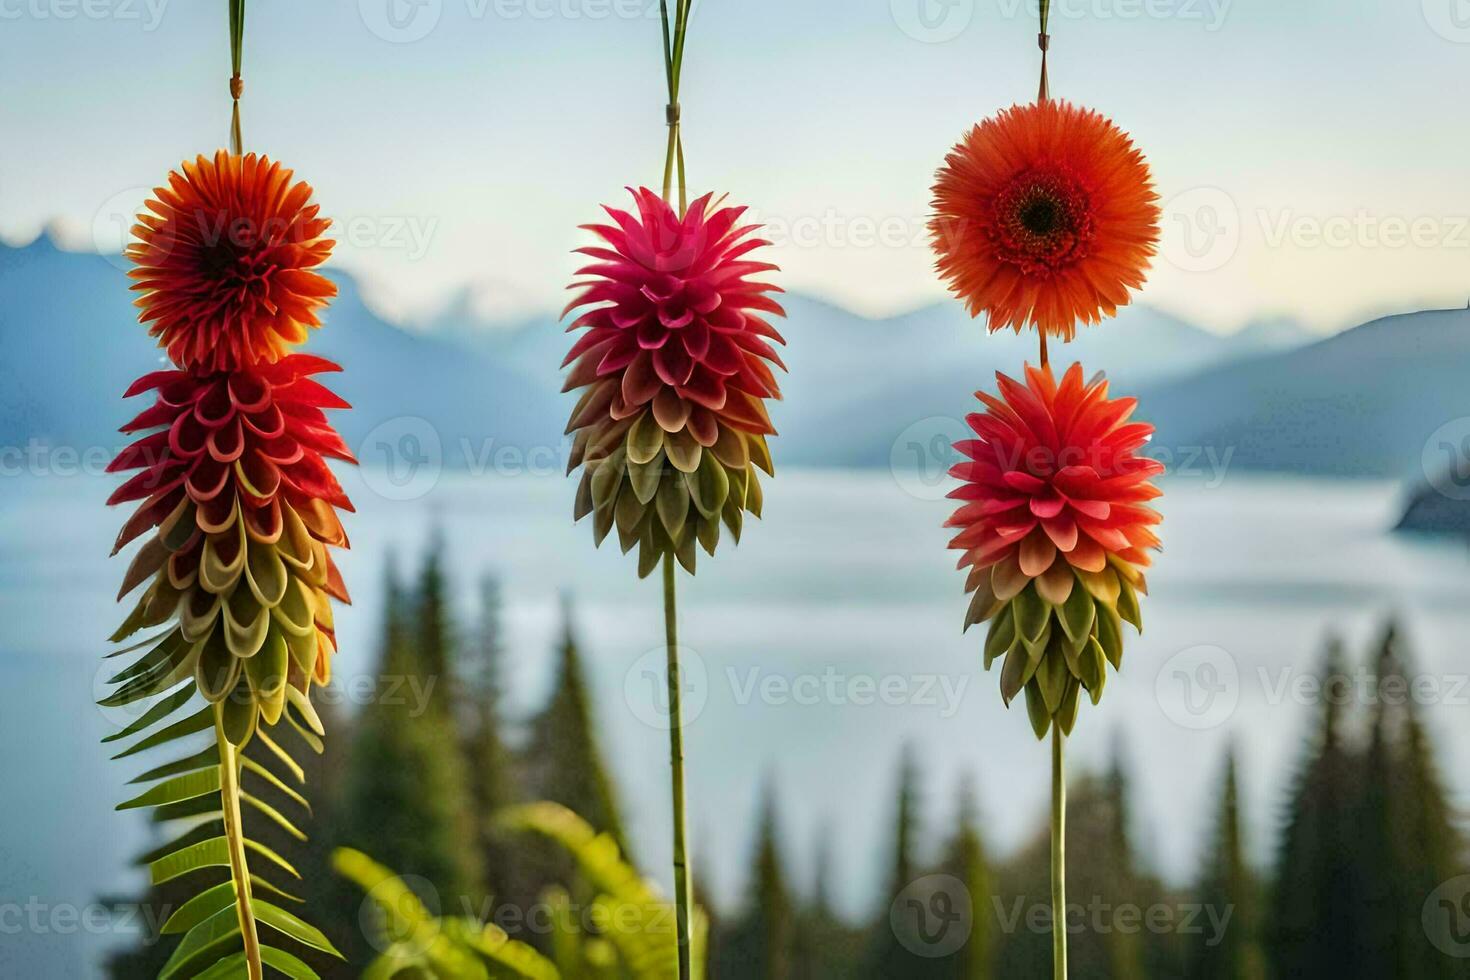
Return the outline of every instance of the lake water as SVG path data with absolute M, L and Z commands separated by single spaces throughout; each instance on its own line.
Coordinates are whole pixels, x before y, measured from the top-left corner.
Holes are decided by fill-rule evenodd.
M 1030 735 L 1023 709 L 1002 710 L 995 677 L 979 671 L 980 630 L 961 636 L 962 581 L 940 525 L 950 507 L 905 490 L 889 472 L 788 472 L 767 484 L 767 519 L 748 526 L 744 544 L 703 562 L 696 582 L 681 576 L 681 626 L 697 713 L 687 731 L 693 830 L 700 864 L 722 897 L 741 893 L 760 786 L 769 773 L 778 781 L 790 860 L 805 875 L 819 834 L 836 839 L 843 906 L 853 916 L 872 912 L 889 842 L 897 760 L 906 740 L 922 753 L 926 823 L 936 836 L 947 831 L 961 776 L 976 775 L 991 846 L 1004 854 L 1044 826 L 1048 754 Z M 1071 753 L 1078 768 L 1105 765 L 1120 735 L 1136 787 L 1137 835 L 1160 872 L 1178 882 L 1193 873 L 1226 740 L 1239 743 L 1255 853 L 1264 860 L 1283 792 L 1314 707 L 1291 683 L 1313 670 L 1329 627 L 1347 636 L 1356 665 L 1389 613 L 1403 618 L 1417 661 L 1440 688 L 1425 710 L 1457 798 L 1464 800 L 1470 743 L 1465 636 L 1470 635 L 1470 565 L 1463 545 L 1391 535 L 1402 493 L 1392 484 L 1316 482 L 1230 474 L 1223 480 L 1166 480 L 1164 553 L 1151 576 L 1144 637 L 1130 636 L 1123 674 L 1111 679 L 1101 708 L 1084 705 Z M 133 767 L 110 764 L 97 741 L 115 722 L 94 705 L 104 638 L 121 614 L 112 599 L 126 560 L 106 558 L 122 514 L 101 506 L 114 481 L 101 477 L 11 477 L 0 481 L 0 756 L 6 803 L 0 822 L 0 908 L 81 909 L 102 893 L 135 890 L 139 878 L 125 863 L 146 841 L 142 821 L 111 812 Z M 348 523 L 355 547 L 341 562 L 358 604 L 339 614 L 340 678 L 372 671 L 384 559 L 393 550 L 411 567 L 433 526 L 444 527 L 461 606 L 467 615 L 483 570 L 503 579 L 512 704 L 523 714 L 536 706 L 550 685 L 560 592 L 571 591 L 600 719 L 640 858 L 652 869 L 667 863 L 666 738 L 650 695 L 662 662 L 660 590 L 610 545 L 594 551 L 589 527 L 570 525 L 571 482 L 547 476 L 444 476 L 424 497 L 387 500 L 381 475 L 345 480 L 360 510 Z M 14 910 L 0 920 L 0 975 L 87 976 L 110 933 L 62 915 L 16 933 Z

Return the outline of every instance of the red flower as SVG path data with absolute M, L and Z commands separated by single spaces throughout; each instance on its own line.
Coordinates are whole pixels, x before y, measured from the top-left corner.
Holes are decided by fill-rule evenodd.
M 128 433 L 148 432 L 120 453 L 108 472 L 138 471 L 112 494 L 108 504 L 143 501 L 118 536 L 114 553 L 145 533 L 155 532 L 137 553 L 123 582 L 120 598 L 151 579 L 152 583 L 118 636 L 177 618 L 181 641 L 191 647 L 199 687 L 212 701 L 229 694 L 243 673 L 272 723 L 278 715 L 286 679 L 300 690 L 328 681 L 335 640 L 330 598 L 350 600 L 328 548 L 349 546 L 335 508 L 353 508 L 324 460 L 355 461 L 322 410 L 348 406 L 310 376 L 340 368 L 318 356 L 294 355 L 249 369 L 200 375 L 178 370 L 159 371 L 139 379 L 125 395 L 156 391 L 154 404 L 122 429 Z
M 974 594 L 965 626 L 993 619 L 986 647 L 987 666 L 998 656 L 1007 655 L 1001 690 L 1008 701 L 1026 687 L 1033 720 L 1044 735 L 1043 721 L 1057 715 L 1068 732 L 1075 717 L 1077 685 L 1099 698 L 1103 685 L 1102 660 L 1121 663 L 1121 619 L 1142 628 L 1136 593 L 1147 591 L 1143 571 L 1160 541 L 1152 529 L 1162 519 L 1147 503 L 1161 494 L 1149 480 L 1163 471 L 1163 464 L 1138 454 L 1155 431 L 1149 424 L 1129 421 L 1136 400 L 1109 398 L 1106 380 L 1084 382 L 1081 365 L 1073 364 L 1058 385 L 1049 368 L 1027 368 L 1025 385 L 997 373 L 1000 397 L 978 392 L 988 411 L 966 419 L 979 438 L 958 443 L 955 448 L 968 459 L 952 468 L 951 475 L 965 482 L 949 495 L 963 503 L 945 526 L 959 529 L 950 546 L 963 552 L 959 567 L 970 569 L 966 590 Z
M 949 154 L 934 187 L 933 244 L 939 256 L 937 268 L 974 317 L 986 313 L 990 330 L 1034 328 L 1070 340 L 1079 321 L 1093 325 L 1130 301 L 1129 289 L 1139 289 L 1159 235 L 1160 212 L 1147 164 L 1126 133 L 1098 113 L 1056 100 L 1010 108 L 976 126 Z
M 745 208 L 712 206 L 710 194 L 694 202 L 682 218 L 653 191 L 634 191 L 638 215 L 607 207 L 614 224 L 585 226 L 607 244 L 577 250 L 595 260 L 577 272 L 593 279 L 573 285 L 579 292 L 565 312 L 591 305 L 567 329 L 584 331 L 562 364 L 571 366 L 564 390 L 585 389 L 567 427 L 575 436 L 571 466 L 587 464 L 576 517 L 596 512 L 598 541 L 616 524 L 625 550 L 642 543 L 640 568 L 646 573 L 661 553 L 675 553 L 692 571 L 695 537 L 713 554 L 721 519 L 737 537 L 743 511 L 759 514 L 760 494 L 751 463 L 772 472 L 765 436 L 775 434 L 763 401 L 781 396 L 771 365 L 785 368 L 771 342 L 785 343 L 766 317 L 785 313 L 768 295 L 779 288 L 752 278 L 777 267 L 747 257 L 768 242 L 750 236 L 757 226 L 738 224 Z
M 158 187 L 132 230 L 137 239 L 124 253 L 139 266 L 129 273 L 139 293 L 140 318 L 180 367 L 216 371 L 276 360 L 307 338 L 307 329 L 321 325 L 316 313 L 336 292 L 336 286 L 313 270 L 327 259 L 335 243 L 322 237 L 330 224 L 309 201 L 313 190 L 304 182 L 292 183 L 293 172 L 255 153 L 240 157 L 219 150 L 212 161 L 200 156 L 169 175 L 169 187 Z

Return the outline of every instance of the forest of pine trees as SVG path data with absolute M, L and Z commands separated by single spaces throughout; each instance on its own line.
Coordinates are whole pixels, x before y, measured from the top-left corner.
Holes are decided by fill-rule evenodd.
M 1109 910 L 1073 924 L 1072 975 L 1090 980 L 1470 979 L 1470 960 L 1450 957 L 1432 943 L 1422 922 L 1426 898 L 1441 884 L 1470 870 L 1464 829 L 1435 763 L 1432 741 L 1413 699 L 1384 697 L 1369 703 L 1323 697 L 1282 800 L 1280 823 L 1274 841 L 1250 841 L 1242 815 L 1241 762 L 1233 748 L 1217 764 L 1217 795 L 1208 825 L 1200 827 L 1196 880 L 1183 886 L 1164 883 L 1137 847 L 1125 750 L 1117 746 L 1105 772 L 1078 774 L 1069 791 L 1069 899 Z M 402 875 L 443 914 L 487 917 L 533 946 L 548 940 L 524 919 L 552 883 L 586 895 L 569 858 L 544 843 L 508 835 L 490 817 L 506 805 L 534 800 L 561 802 L 627 846 L 615 782 L 601 751 L 593 693 L 588 686 L 571 603 L 564 600 L 552 695 L 529 719 L 508 716 L 503 687 L 505 647 L 497 582 L 486 578 L 470 614 L 455 609 L 438 539 L 410 577 L 389 561 L 376 660 L 380 696 L 350 712 L 329 702 L 321 710 L 331 736 L 306 771 L 314 809 L 307 843 L 262 835 L 301 870 L 300 890 L 319 924 L 350 961 L 314 960 L 324 977 L 355 977 L 376 951 L 361 895 L 331 875 L 327 857 L 335 846 L 356 847 Z M 1049 925 L 1028 918 L 1048 900 L 1046 815 L 1037 813 L 1033 838 L 1011 855 L 997 854 L 986 837 L 987 800 L 965 779 L 948 799 L 927 797 L 920 746 L 896 746 L 893 807 L 871 817 L 886 824 L 886 854 L 840 853 L 830 827 L 819 835 L 812 881 L 793 879 L 775 778 L 752 801 L 747 873 L 732 907 L 710 906 L 709 974 L 717 980 L 835 978 L 986 980 L 1050 976 Z M 966 942 L 940 956 L 890 924 L 895 899 L 929 875 L 967 893 Z M 862 923 L 848 920 L 835 905 L 855 861 L 880 862 L 885 892 Z M 1381 691 L 1396 690 L 1415 675 L 1401 633 L 1389 625 L 1364 664 Z M 154 976 L 171 944 L 154 942 L 116 953 L 107 966 L 117 980 Z M 1330 642 L 1319 668 L 1324 680 L 1353 671 L 1342 643 Z M 1171 925 L 1151 928 L 1142 916 L 1149 908 L 1169 912 Z M 146 897 L 155 906 L 177 903 L 165 886 Z M 1250 855 L 1270 852 L 1273 865 L 1263 869 Z

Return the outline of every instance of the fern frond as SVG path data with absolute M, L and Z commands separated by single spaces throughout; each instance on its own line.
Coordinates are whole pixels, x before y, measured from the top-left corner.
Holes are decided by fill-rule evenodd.
M 363 974 L 364 979 L 393 977 L 415 970 L 443 980 L 559 980 L 563 975 L 557 966 L 527 945 L 513 939 L 497 926 L 460 919 L 435 919 L 402 880 L 361 852 L 345 848 L 335 851 L 331 861 L 336 872 L 360 887 L 382 912 L 389 946 Z

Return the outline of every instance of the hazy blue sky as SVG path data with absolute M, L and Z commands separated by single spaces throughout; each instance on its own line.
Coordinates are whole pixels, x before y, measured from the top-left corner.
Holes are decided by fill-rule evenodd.
M 1379 311 L 1464 303 L 1470 295 L 1470 133 L 1457 106 L 1470 80 L 1470 0 L 1055 0 L 1054 93 L 1099 107 L 1132 132 L 1150 156 L 1167 209 L 1165 250 L 1143 299 L 1220 330 L 1255 317 L 1290 313 L 1322 328 L 1339 327 Z M 246 145 L 281 158 L 314 184 L 328 213 L 340 219 L 340 266 L 364 274 L 379 305 L 392 314 L 422 315 L 468 285 L 486 310 L 517 313 L 555 307 L 583 237 L 576 229 L 628 183 L 659 180 L 664 134 L 656 0 L 251 0 L 247 21 L 244 116 Z M 683 102 L 692 185 L 729 192 L 774 223 L 787 284 L 873 315 L 899 310 L 942 296 L 921 231 L 933 169 L 968 124 L 1035 91 L 1035 0 L 704 0 L 693 21 Z M 0 236 L 20 242 L 55 218 L 73 243 L 117 243 L 123 215 L 184 156 L 215 149 L 226 135 L 228 71 L 225 0 L 0 0 Z

